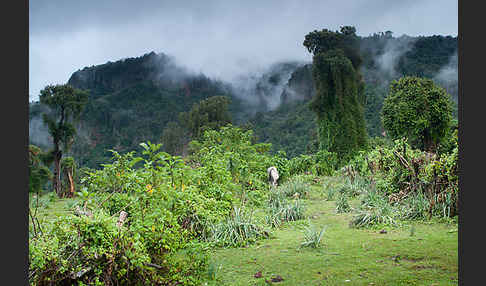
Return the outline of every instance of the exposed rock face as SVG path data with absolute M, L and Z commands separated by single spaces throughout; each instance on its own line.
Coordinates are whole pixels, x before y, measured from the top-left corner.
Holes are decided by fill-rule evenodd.
M 186 76 L 186 71 L 176 65 L 174 60 L 162 53 L 158 54 L 152 52 L 137 58 L 129 58 L 114 62 L 109 62 L 105 64 L 89 67 L 74 72 L 67 82 L 74 87 L 82 89 L 89 89 L 92 96 L 107 94 L 133 85 L 141 81 L 150 80 L 154 82 L 158 82 L 163 81 L 164 84 Z

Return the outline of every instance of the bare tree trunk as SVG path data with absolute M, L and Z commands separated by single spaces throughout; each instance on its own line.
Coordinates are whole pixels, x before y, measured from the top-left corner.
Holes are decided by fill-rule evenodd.
M 56 148 L 54 161 L 54 167 L 53 186 L 54 190 L 58 196 L 58 197 L 62 197 L 61 172 L 60 173 L 61 165 L 62 152 Z
M 72 176 L 73 171 L 72 168 L 67 170 L 67 174 L 69 182 L 69 192 L 68 197 L 73 197 L 74 195 L 74 191 L 75 187 L 74 185 L 73 174 Z

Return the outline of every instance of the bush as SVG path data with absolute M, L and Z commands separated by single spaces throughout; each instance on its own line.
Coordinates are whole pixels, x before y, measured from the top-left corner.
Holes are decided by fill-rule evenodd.
M 46 158 L 48 154 L 44 152 L 38 147 L 34 145 L 29 145 L 29 160 L 28 164 L 29 170 L 29 180 L 28 184 L 29 188 L 29 193 L 33 193 L 35 192 L 40 193 L 50 179 L 52 179 L 52 173 L 46 165 Z
M 327 198 L 325 198 L 329 201 L 333 200 L 334 198 L 335 193 L 336 195 L 337 189 L 332 187 L 330 188 L 328 188 L 327 194 Z
M 199 285 L 206 274 L 207 261 L 206 252 L 196 243 L 208 237 L 212 226 L 224 220 L 231 212 L 236 194 L 231 174 L 225 177 L 227 165 L 209 165 L 190 168 L 179 157 L 158 151 L 161 144 L 141 143 L 143 157 L 135 157 L 133 151 L 123 155 L 113 152 L 113 163 L 104 165 L 101 170 L 88 170 L 82 180 L 83 188 L 78 194 L 80 198 L 79 203 L 88 214 L 93 212 L 93 217 L 84 216 L 80 217 L 69 216 L 55 222 L 57 226 L 46 229 L 31 236 L 29 241 L 31 246 L 29 259 L 31 275 L 31 283 L 42 284 L 48 281 L 70 284 L 84 283 L 91 285 L 116 283 L 130 285 L 138 283 L 168 285 L 178 284 L 189 285 Z M 122 229 L 116 228 L 116 222 L 121 209 L 129 213 Z M 144 163 L 138 167 L 134 166 L 139 162 Z
M 429 202 L 425 196 L 420 192 L 419 192 L 406 199 L 402 202 L 400 210 L 400 214 L 403 219 L 421 219 L 426 218 L 426 215 L 429 208 Z
M 291 176 L 307 173 L 311 173 L 317 176 L 331 176 L 334 172 L 338 165 L 338 161 L 337 154 L 326 150 L 322 150 L 312 155 L 302 154 L 299 156 L 295 157 L 288 161 L 288 171 Z
M 411 145 L 415 148 L 432 152 L 436 152 L 440 143 L 443 142 L 452 124 L 452 103 L 450 95 L 442 88 L 437 85 L 430 79 L 407 76 L 394 81 L 390 85 L 390 93 L 384 100 L 382 112 L 383 126 L 390 137 L 396 139 L 407 137 Z
M 111 217 L 102 211 L 93 212 L 93 218 L 69 216 L 58 219 L 40 236 L 30 240 L 29 247 L 29 261 L 30 283 L 35 285 L 52 284 L 76 284 L 80 282 L 91 285 L 103 285 L 115 280 L 123 284 L 131 284 L 137 281 L 157 281 L 156 273 L 145 267 L 151 261 L 150 257 L 143 243 L 140 235 L 121 230 L 116 227 L 116 218 Z
M 400 139 L 387 146 L 378 146 L 367 153 L 363 152 L 354 158 L 349 165 L 343 168 L 343 172 L 352 178 L 364 177 L 382 196 L 386 196 L 391 201 L 402 204 L 423 202 L 425 197 L 428 201 L 428 211 L 430 215 L 442 217 L 451 217 L 456 215 L 458 211 L 458 180 L 457 171 L 458 149 L 457 145 L 450 153 L 446 153 L 439 155 L 425 152 L 411 148 L 406 139 Z M 417 196 L 418 192 L 422 195 L 420 200 L 408 200 L 401 202 L 406 197 Z M 419 216 L 416 212 L 412 214 L 404 215 L 414 217 Z

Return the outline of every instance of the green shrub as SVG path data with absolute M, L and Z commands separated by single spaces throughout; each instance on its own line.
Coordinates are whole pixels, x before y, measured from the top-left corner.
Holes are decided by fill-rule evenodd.
M 326 150 L 322 150 L 312 155 L 302 154 L 299 156 L 295 157 L 288 161 L 288 171 L 291 176 L 307 173 L 311 173 L 317 176 L 331 176 L 337 168 L 338 164 L 337 154 Z
M 123 230 L 121 232 L 116 226 L 116 218 L 110 217 L 101 211 L 95 211 L 92 218 L 69 216 L 58 219 L 39 237 L 29 240 L 29 270 L 31 274 L 30 283 L 35 285 L 52 284 L 76 284 L 80 282 L 91 285 L 103 285 L 115 280 L 123 284 L 130 284 L 139 281 L 157 281 L 156 273 L 145 267 L 151 260 L 140 236 Z
M 364 181 L 369 181 L 381 196 L 385 196 L 401 204 L 404 217 L 423 217 L 423 209 L 427 207 L 429 215 L 441 217 L 454 217 L 458 212 L 458 174 L 457 169 L 458 153 L 457 140 L 455 146 L 450 153 L 444 153 L 440 155 L 429 153 L 411 148 L 406 139 L 400 139 L 388 145 L 379 145 L 367 153 L 362 152 L 352 160 L 350 164 L 343 169 L 345 173 L 357 181 L 359 177 L 364 177 Z M 425 200 L 421 197 L 427 197 L 428 207 L 425 206 Z M 406 197 L 415 198 L 402 201 Z M 376 195 L 372 191 L 369 196 Z M 409 207 L 405 204 L 414 204 Z M 416 197 L 420 193 L 421 198 Z M 358 187 L 362 190 L 367 188 Z

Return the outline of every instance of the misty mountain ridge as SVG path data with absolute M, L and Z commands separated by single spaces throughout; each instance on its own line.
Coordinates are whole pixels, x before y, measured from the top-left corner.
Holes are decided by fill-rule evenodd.
M 222 95 L 230 97 L 232 102 L 229 108 L 235 124 L 251 123 L 258 139 L 274 144 L 273 150 L 282 149 L 292 156 L 307 152 L 313 143 L 314 130 L 313 115 L 306 104 L 315 94 L 312 77 L 312 64 L 291 60 L 272 64 L 262 72 L 250 72 L 231 82 L 225 82 L 205 76 L 178 65 L 175 59 L 162 53 L 151 52 L 141 56 L 84 68 L 73 73 L 67 83 L 77 88 L 89 90 L 90 98 L 81 118 L 76 142 L 71 152 L 83 165 L 95 167 L 107 160 L 112 155 L 106 150 L 113 149 L 121 151 L 138 150 L 138 144 L 143 141 L 159 142 L 164 128 L 170 121 L 177 121 L 178 114 L 189 110 L 196 103 L 211 96 Z M 362 73 L 368 89 L 369 115 L 367 119 L 373 125 L 368 134 L 374 136 L 379 135 L 378 110 L 390 81 L 404 75 L 414 75 L 434 78 L 439 84 L 456 93 L 452 96 L 457 101 L 457 38 L 439 36 L 425 37 L 405 37 L 395 38 L 383 33 L 361 38 L 361 52 L 363 59 Z M 38 116 L 39 103 L 32 103 L 29 124 L 30 143 L 45 146 L 47 136 Z

